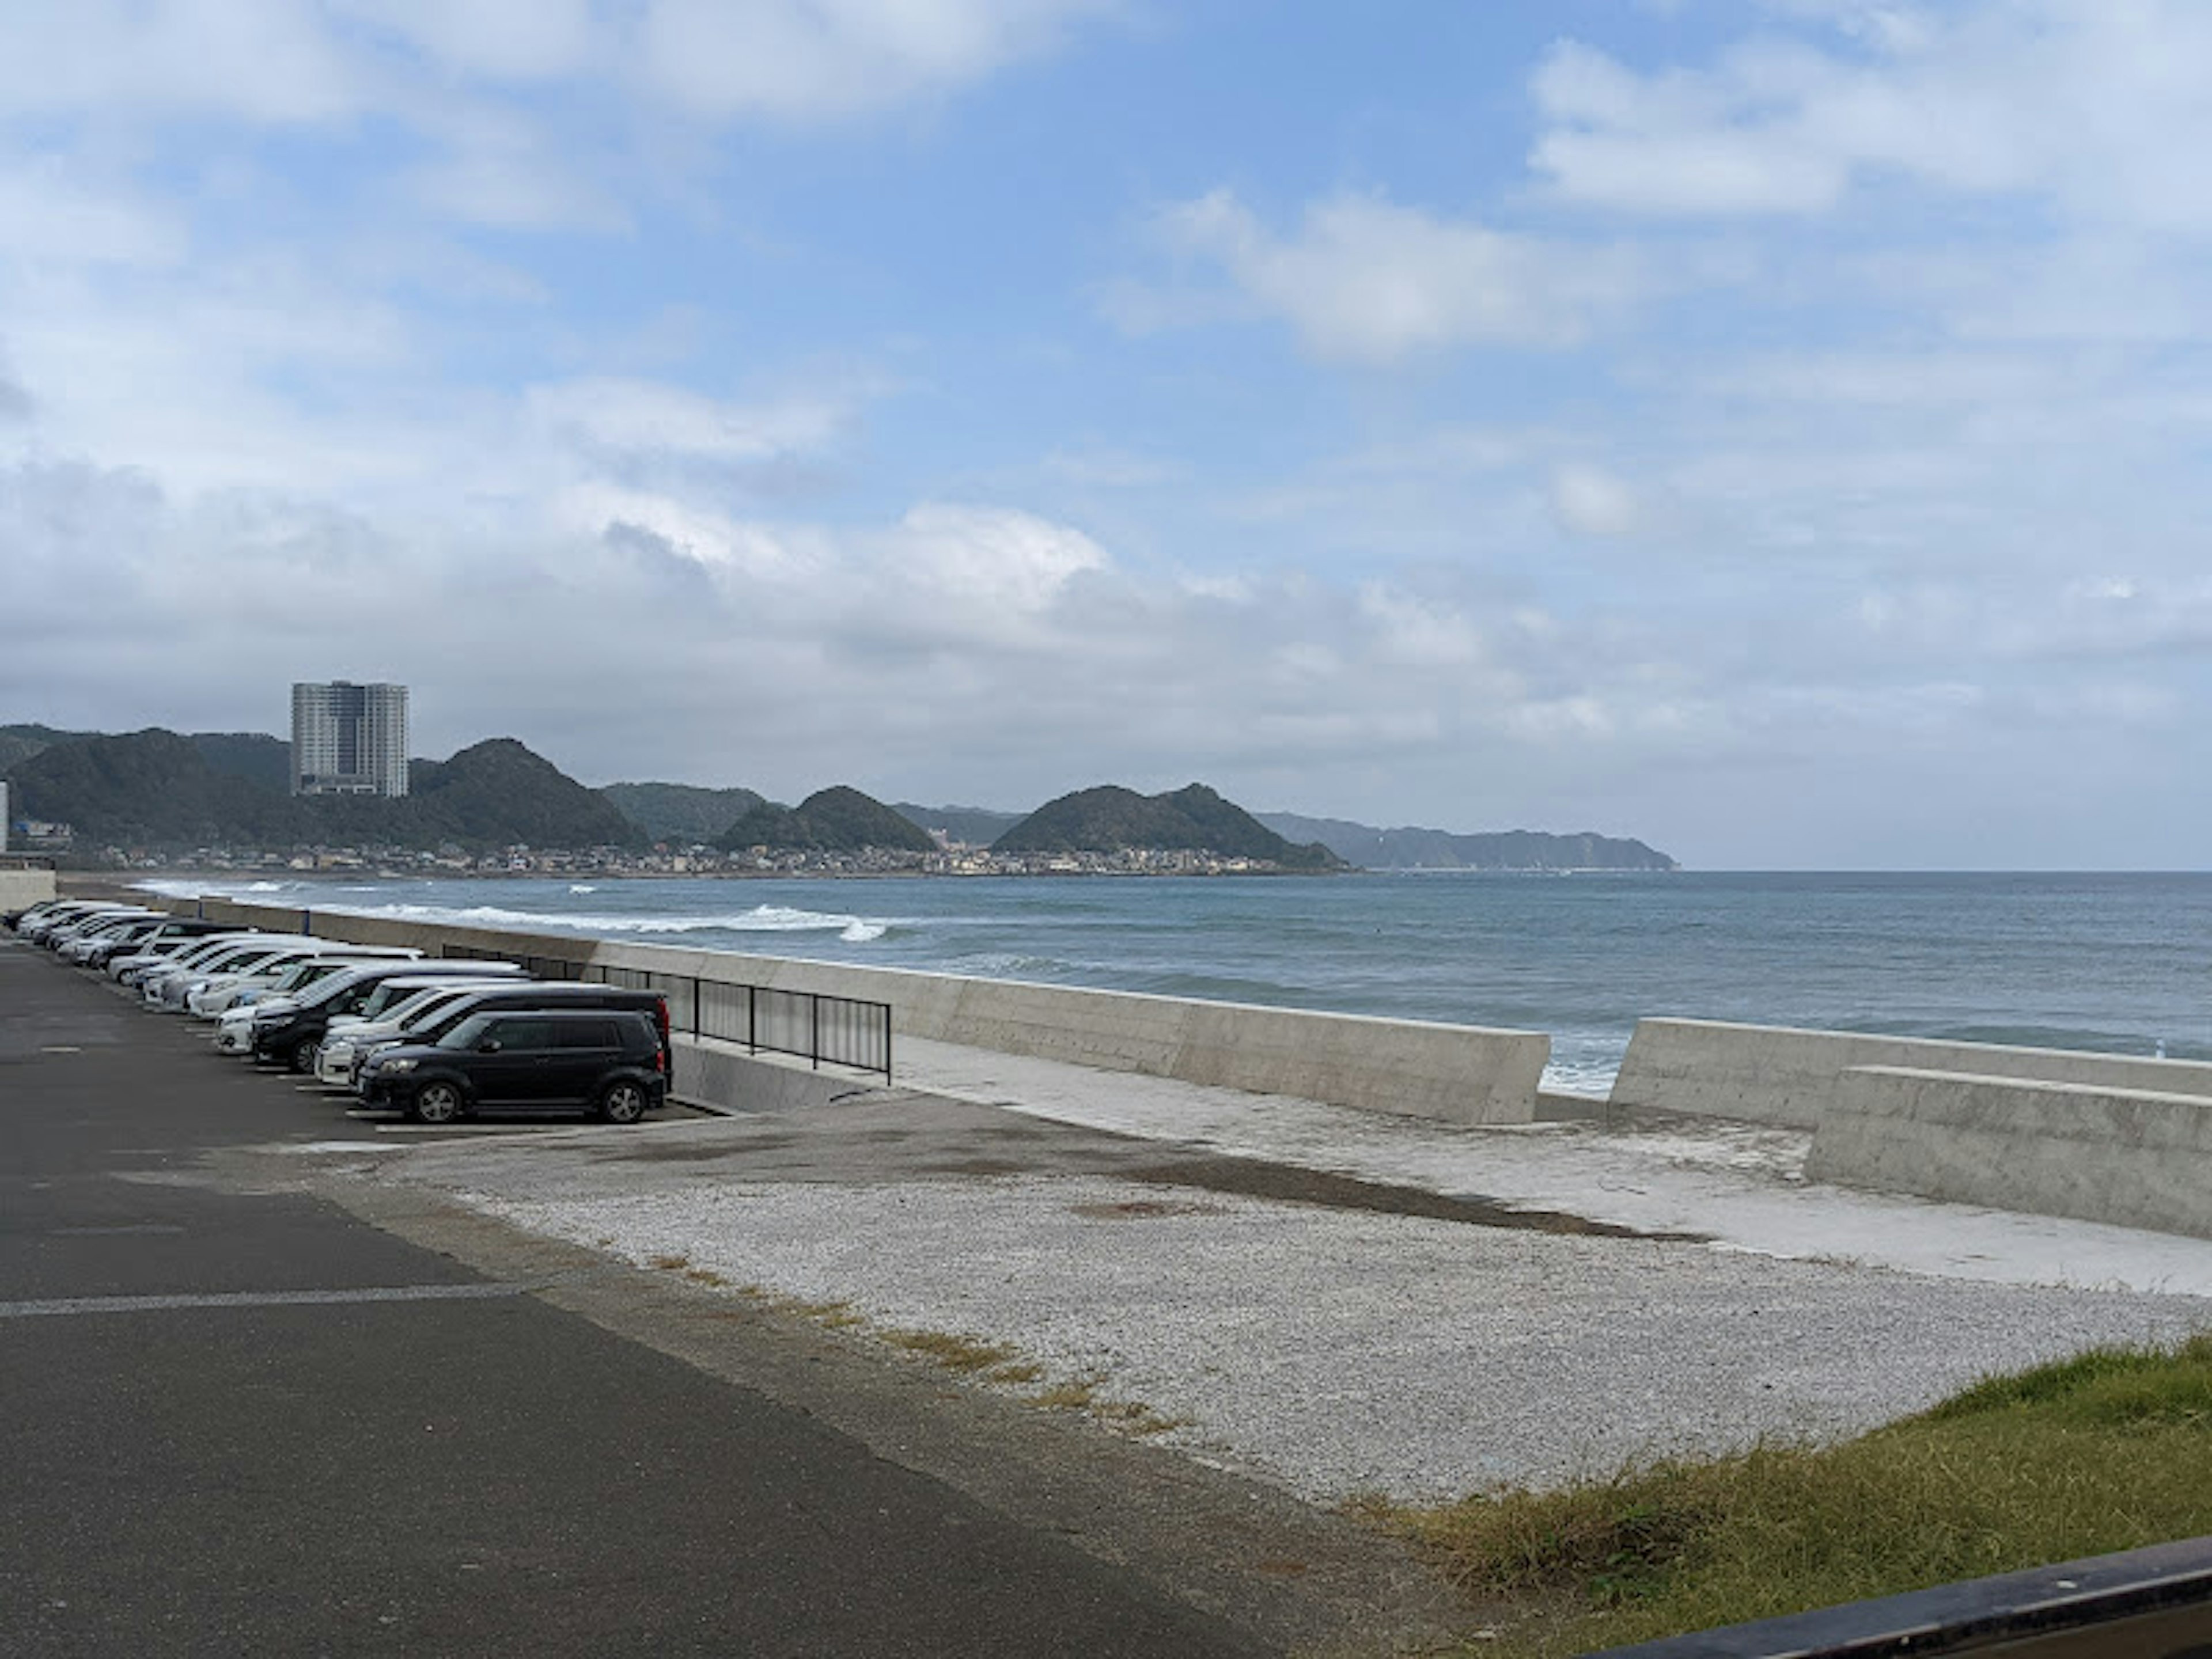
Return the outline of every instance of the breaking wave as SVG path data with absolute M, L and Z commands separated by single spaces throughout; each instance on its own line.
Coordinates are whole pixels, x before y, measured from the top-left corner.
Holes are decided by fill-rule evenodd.
M 593 936 L 738 933 L 836 933 L 842 940 L 863 944 L 885 936 L 893 924 L 889 921 L 764 904 L 745 911 L 668 915 L 629 915 L 610 913 L 535 911 L 491 905 L 453 906 L 402 902 L 380 905 L 329 905 L 318 908 L 404 921 L 540 931 L 579 933 Z

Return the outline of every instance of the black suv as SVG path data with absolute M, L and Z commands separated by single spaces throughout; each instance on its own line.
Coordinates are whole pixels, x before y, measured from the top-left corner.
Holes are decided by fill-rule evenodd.
M 611 1123 L 630 1124 L 664 1103 L 666 1085 L 659 1036 L 645 1014 L 611 1009 L 534 1010 L 478 1012 L 452 1026 L 438 1042 L 383 1049 L 365 1061 L 359 1084 L 363 1099 L 371 1108 L 397 1108 L 418 1122 L 445 1124 L 483 1109 L 538 1109 L 550 1106 L 586 1107 Z
M 662 1075 L 672 1078 L 673 1062 L 670 1014 L 665 994 L 590 981 L 531 982 L 478 987 L 438 1012 L 407 1036 L 407 1043 L 417 1046 L 438 1043 L 459 1024 L 479 1013 L 597 1009 L 640 1013 L 647 1017 L 658 1036 Z

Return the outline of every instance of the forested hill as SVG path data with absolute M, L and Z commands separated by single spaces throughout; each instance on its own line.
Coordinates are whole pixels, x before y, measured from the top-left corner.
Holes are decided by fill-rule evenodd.
M 279 794 L 289 793 L 290 748 L 287 741 L 262 732 L 203 732 L 185 734 L 185 740 L 196 747 L 218 773 L 240 777 Z M 54 746 L 109 736 L 102 732 L 60 730 L 34 724 L 0 725 L 0 775 L 5 775 L 12 768 Z
M 616 782 L 600 787 L 599 793 L 656 842 L 668 842 L 684 845 L 703 845 L 714 843 L 735 821 L 764 803 L 764 798 L 756 791 L 742 787 L 714 788 L 664 782 Z
M 716 843 L 727 851 L 761 847 L 775 852 L 858 854 L 866 851 L 929 853 L 936 847 L 927 833 L 883 803 L 848 786 L 833 786 L 809 796 L 795 809 L 763 802 L 732 824 Z
M 1370 869 L 1458 869 L 1511 871 L 1671 871 L 1680 867 L 1673 858 L 1638 840 L 1608 837 L 1593 833 L 1557 834 L 1522 830 L 1466 835 L 1420 828 L 1381 829 L 1349 821 L 1269 812 L 1256 814 L 1259 821 L 1288 837 L 1319 841 L 1349 863 Z
M 991 850 L 1002 854 L 1112 854 L 1125 850 L 1206 853 L 1268 863 L 1290 870 L 1313 871 L 1337 868 L 1340 860 L 1323 845 L 1296 846 L 1206 785 L 1194 783 L 1179 790 L 1147 797 L 1120 786 L 1102 786 L 1070 793 L 1048 803 L 1000 836 Z
M 969 847 L 989 847 L 997 838 L 1022 820 L 1024 814 L 974 806 L 952 805 L 933 807 L 906 802 L 891 803 L 892 810 L 926 831 L 943 831 L 951 841 Z
M 69 823 L 82 843 L 178 849 L 217 846 L 272 848 L 313 845 L 382 846 L 427 850 L 449 842 L 479 850 L 520 844 L 542 848 L 640 846 L 645 836 L 609 802 L 512 738 L 493 738 L 461 750 L 446 762 L 413 761 L 410 797 L 394 800 L 363 796 L 294 797 L 254 780 L 252 762 L 277 740 L 246 735 L 212 745 L 227 767 L 210 757 L 204 740 L 154 728 L 121 736 L 89 735 L 51 744 L 8 769 L 12 815 Z

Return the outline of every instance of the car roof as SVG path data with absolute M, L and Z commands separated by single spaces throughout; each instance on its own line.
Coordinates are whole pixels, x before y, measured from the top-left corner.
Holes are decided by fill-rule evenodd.
M 543 994 L 573 996 L 586 994 L 602 994 L 614 993 L 642 996 L 659 996 L 665 994 L 636 988 L 622 987 L 595 981 L 561 981 L 536 982 L 513 986 L 499 985 L 488 987 L 480 994 L 487 997 Z

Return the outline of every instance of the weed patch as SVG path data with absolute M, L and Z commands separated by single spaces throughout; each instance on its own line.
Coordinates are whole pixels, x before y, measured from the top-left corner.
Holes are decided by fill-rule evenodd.
M 2168 1348 L 2108 1348 L 1976 1384 L 1927 1412 L 1832 1449 L 1771 1444 L 1711 1462 L 1664 1461 L 1551 1492 L 1512 1492 L 1419 1511 L 1369 1501 L 1356 1511 L 1407 1532 L 1469 1593 L 1520 1610 L 1492 1639 L 1468 1650 L 1490 1655 L 1553 1655 L 1639 1641 L 2212 1532 L 2212 1333 Z
M 970 1373 L 988 1370 L 1015 1360 L 1018 1351 L 1006 1345 L 988 1342 L 952 1334 L 924 1330 L 890 1330 L 881 1333 L 883 1339 L 896 1346 L 921 1356 L 956 1372 Z

